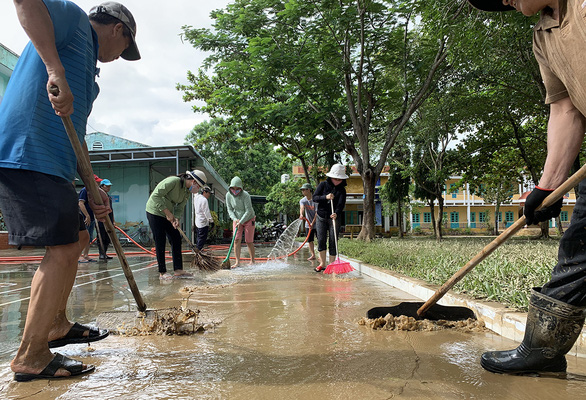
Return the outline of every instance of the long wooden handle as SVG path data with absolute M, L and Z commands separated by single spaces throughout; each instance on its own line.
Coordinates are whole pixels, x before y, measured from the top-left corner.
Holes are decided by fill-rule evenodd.
M 177 229 L 180 233 L 183 238 L 188 244 L 193 252 L 198 252 L 200 251 L 189 239 L 186 235 L 184 231 L 179 227 L 177 227 Z
M 337 238 L 336 225 L 336 221 L 337 217 L 336 215 L 336 219 L 333 219 L 334 236 L 336 252 L 337 259 L 339 260 L 339 256 Z M 334 210 L 333 199 L 330 199 L 331 208 L 332 210 L 332 214 L 336 213 L 335 212 Z
M 435 304 L 458 282 L 477 265 L 524 226 L 526 222 L 524 214 L 512 225 L 486 246 L 464 266 L 443 284 L 417 311 L 418 316 L 422 316 Z M 552 205 L 561 198 L 581 181 L 586 178 L 586 165 L 584 165 L 560 186 L 544 199 L 540 206 L 537 209 L 548 207 Z
M 146 311 L 147 307 L 139 291 L 133 275 L 117 236 L 116 236 L 114 227 L 108 216 L 104 221 L 105 228 L 115 249 L 131 291 L 137 304 L 138 311 L 142 312 Z M 76 155 L 78 163 L 79 171 L 85 182 L 95 182 L 93 170 L 90 161 L 82 147 L 73 124 L 70 117 L 61 117 L 61 118 L 67 134 Z M 96 204 L 104 205 L 97 184 L 98 183 L 90 184 L 85 186 Z M 59 93 L 58 87 L 52 86 L 49 90 L 56 97 Z

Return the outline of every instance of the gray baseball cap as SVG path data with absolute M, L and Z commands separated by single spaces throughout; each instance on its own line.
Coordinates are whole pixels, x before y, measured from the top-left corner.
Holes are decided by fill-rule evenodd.
M 105 13 L 120 20 L 131 32 L 131 42 L 129 46 L 121 55 L 122 58 L 129 61 L 138 60 L 141 58 L 135 39 L 136 33 L 136 24 L 132 13 L 123 5 L 117 2 L 108 1 L 92 8 L 89 13 L 90 17 L 99 13 Z

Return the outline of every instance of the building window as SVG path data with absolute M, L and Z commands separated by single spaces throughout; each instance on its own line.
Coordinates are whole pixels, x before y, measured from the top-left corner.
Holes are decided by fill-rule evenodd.
M 562 222 L 568 222 L 568 212 L 566 211 L 561 211 L 560 216 L 561 223 Z
M 346 224 L 351 225 L 357 225 L 358 223 L 358 212 L 356 211 L 346 211 Z
M 420 221 L 420 214 L 418 213 L 414 213 L 413 216 L 413 223 L 419 223 Z
M 452 212 L 451 211 L 450 216 L 451 223 L 458 223 L 459 221 L 459 212 Z
M 431 213 L 429 212 L 425 212 L 424 215 L 424 221 L 422 222 L 427 223 L 431 223 Z
M 104 148 L 103 143 L 100 141 L 95 141 L 92 145 L 92 150 L 103 150 Z
M 505 222 L 513 222 L 514 220 L 514 213 L 512 211 L 508 211 L 506 212 L 505 213 Z
M 452 198 L 457 198 L 458 190 L 456 189 L 456 185 L 457 184 L 454 183 L 450 184 L 450 191 L 452 194 Z
M 502 212 L 499 212 L 498 215 L 498 221 L 499 223 L 502 222 Z
M 486 212 L 479 212 L 479 222 L 484 223 L 488 221 L 488 213 Z
M 476 221 L 476 214 L 475 212 L 471 212 L 470 215 L 470 222 L 475 223 Z

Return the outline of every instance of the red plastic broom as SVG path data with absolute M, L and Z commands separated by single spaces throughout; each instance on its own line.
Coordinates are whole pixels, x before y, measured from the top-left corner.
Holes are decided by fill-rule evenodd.
M 336 260 L 332 263 L 328 265 L 324 271 L 324 274 L 342 274 L 350 272 L 355 270 L 350 263 L 341 261 L 339 257 L 338 246 L 337 242 L 336 219 L 333 219 L 334 235 L 335 244 L 336 250 Z M 334 214 L 333 198 L 329 201 L 331 202 L 332 214 Z

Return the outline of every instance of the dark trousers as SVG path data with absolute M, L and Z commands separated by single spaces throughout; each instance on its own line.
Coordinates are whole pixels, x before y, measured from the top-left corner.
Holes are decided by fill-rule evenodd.
M 579 184 L 579 197 L 576 202 L 572 216 L 570 225 L 563 235 L 559 245 L 558 256 L 558 263 L 553 269 L 550 281 L 543 286 L 541 293 L 548 296 L 574 306 L 582 307 L 586 305 L 586 179 Z
M 165 256 L 166 240 L 168 239 L 171 245 L 171 250 L 173 261 L 173 266 L 174 270 L 182 270 L 181 236 L 178 230 L 174 228 L 172 224 L 166 218 L 151 214 L 147 212 L 147 219 L 154 238 L 157 262 L 159 271 L 161 273 L 167 273 Z
M 105 257 L 107 252 L 107 250 L 110 244 L 111 243 L 110 238 L 105 228 L 105 227 L 104 223 L 98 221 L 98 232 L 99 232 L 97 240 L 98 242 L 98 248 L 100 256 Z
M 336 231 L 334 232 L 333 220 L 330 218 L 323 218 L 318 215 L 316 221 L 315 226 L 317 235 L 318 243 L 318 251 L 323 251 L 329 248 L 329 253 L 332 257 L 336 255 L 336 251 L 334 235 L 338 236 L 341 228 L 339 219 L 336 220 Z
M 197 237 L 196 246 L 199 250 L 203 249 L 204 246 L 206 242 L 209 230 L 209 226 L 204 226 L 206 227 L 198 228 L 196 226 Z

